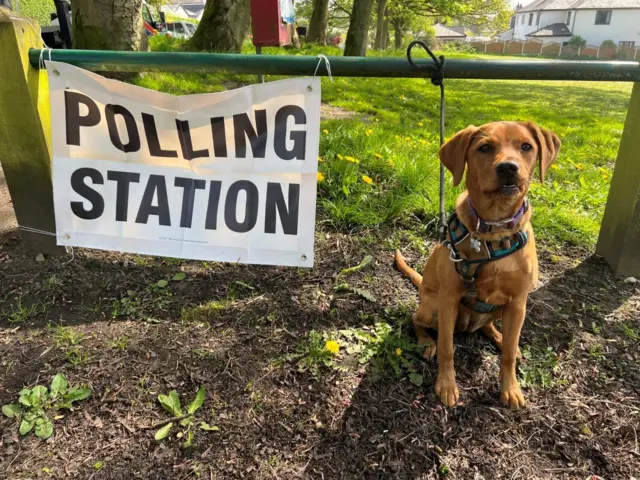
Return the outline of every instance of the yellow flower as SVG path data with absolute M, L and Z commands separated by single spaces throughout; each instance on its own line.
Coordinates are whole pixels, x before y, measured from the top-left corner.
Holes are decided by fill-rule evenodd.
M 405 101 L 408 99 L 403 95 L 401 95 L 400 98 L 401 100 Z
M 323 162 L 324 160 L 322 156 L 318 156 L 317 158 L 318 162 Z
M 372 179 L 368 176 L 367 175 L 363 175 L 362 178 L 363 181 L 368 184 L 372 185 L 374 183 Z
M 423 123 L 422 122 L 418 122 L 418 126 L 421 127 L 423 126 Z
M 395 135 L 395 139 L 398 140 L 400 139 L 399 135 Z
M 341 154 L 337 154 L 337 158 L 340 160 L 343 160 L 344 158 Z
M 344 159 L 347 161 L 357 164 L 361 163 L 360 162 L 359 160 L 353 157 L 349 156 L 345 156 Z
M 579 163 L 577 164 L 575 164 L 575 168 L 579 170 L 583 170 L 583 164 Z
M 340 346 L 336 341 L 332 340 L 328 340 L 325 344 L 325 349 L 332 353 L 334 355 L 338 353 L 340 349 Z
M 325 135 L 329 133 L 330 132 L 326 129 L 323 129 L 323 132 Z
M 324 181 L 325 177 L 324 177 L 323 173 L 319 172 L 317 172 L 317 182 L 319 183 Z
M 373 155 L 375 156 L 375 157 L 379 159 L 381 159 L 384 157 L 380 154 L 377 153 Z
M 393 160 L 392 159 L 388 159 L 387 162 L 388 165 L 392 167 L 396 166 L 395 165 Z
M 366 130 L 365 134 L 367 135 L 365 136 L 369 136 L 371 135 L 373 131 L 372 129 L 368 129 L 369 130 Z
M 559 166 L 555 164 L 551 165 L 551 168 L 555 170 L 558 170 L 559 168 Z
M 402 354 L 402 349 L 400 348 L 396 348 L 395 352 L 396 356 L 401 356 Z
M 411 137 L 405 137 L 405 141 L 411 141 Z
M 424 145 L 428 144 L 427 143 L 427 141 L 423 139 L 419 139 L 419 142 Z

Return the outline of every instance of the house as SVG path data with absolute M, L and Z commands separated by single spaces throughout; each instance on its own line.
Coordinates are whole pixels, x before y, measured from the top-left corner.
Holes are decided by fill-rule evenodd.
M 160 7 L 164 13 L 172 15 L 176 17 L 198 21 L 200 21 L 204 12 L 205 0 L 170 0 Z
M 536 0 L 526 6 L 517 6 L 513 38 L 518 40 L 537 39 L 544 43 L 553 42 L 563 43 L 569 41 L 573 35 L 578 35 L 585 39 L 589 45 L 600 46 L 604 40 L 613 40 L 618 47 L 634 48 L 640 45 L 640 0 Z
M 456 31 L 454 28 L 460 29 L 460 28 L 464 29 L 464 27 L 448 27 L 439 23 L 434 25 L 435 36 L 436 40 L 443 43 L 454 41 L 465 41 L 466 35 L 463 29 L 462 34 L 460 31 Z
M 495 36 L 496 39 L 502 41 L 509 41 L 513 40 L 514 36 L 514 29 L 512 28 L 504 32 L 500 33 L 496 35 Z

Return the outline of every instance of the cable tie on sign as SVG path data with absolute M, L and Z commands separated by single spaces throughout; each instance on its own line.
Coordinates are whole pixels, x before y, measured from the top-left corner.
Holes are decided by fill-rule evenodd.
M 318 62 L 312 78 L 312 79 L 315 78 L 322 62 L 324 60 L 325 64 L 328 75 L 330 81 L 333 82 L 333 79 L 331 71 L 330 63 L 327 57 L 323 54 L 317 54 Z M 307 87 L 307 91 L 312 91 L 313 89 L 311 85 L 311 84 Z
M 39 59 L 39 65 L 40 69 L 46 69 L 45 61 L 44 57 L 45 51 L 48 51 L 48 57 L 49 55 L 48 61 L 51 62 L 52 60 L 51 55 L 52 49 L 47 47 L 48 48 L 45 48 L 41 49 Z M 60 73 L 55 67 L 52 71 L 56 76 L 60 75 Z

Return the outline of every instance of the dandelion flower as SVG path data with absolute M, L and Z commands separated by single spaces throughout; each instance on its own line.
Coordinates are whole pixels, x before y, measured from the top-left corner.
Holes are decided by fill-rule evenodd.
M 423 126 L 423 123 L 422 122 L 418 122 L 418 126 L 421 127 Z
M 362 178 L 363 181 L 368 184 L 371 185 L 374 183 L 372 179 L 368 176 L 367 175 L 363 175 Z
M 345 156 L 344 159 L 348 161 L 357 164 L 361 162 L 357 159 L 353 157 L 349 156 Z
M 400 348 L 396 348 L 395 353 L 396 356 L 401 356 L 402 354 L 402 349 Z
M 558 170 L 559 168 L 559 166 L 554 164 L 555 165 L 551 165 L 551 168 L 555 170 Z
M 317 182 L 319 183 L 324 181 L 325 177 L 324 177 L 323 173 L 319 172 L 317 172 Z
M 343 160 L 344 158 L 341 154 L 337 154 L 337 158 L 340 160 Z
M 367 129 L 365 133 L 367 137 L 371 135 L 373 132 L 373 130 L 371 129 Z
M 326 129 L 323 129 L 323 133 L 326 135 L 330 132 Z
M 340 346 L 336 341 L 332 340 L 328 340 L 325 344 L 325 349 L 334 355 L 338 353 L 340 349 Z
M 577 164 L 575 164 L 575 168 L 580 171 L 583 170 L 583 164 L 579 163 Z
M 324 160 L 322 156 L 318 156 L 317 158 L 318 162 L 323 162 Z
M 381 159 L 384 157 L 381 154 L 377 153 L 375 153 L 374 156 L 379 159 Z

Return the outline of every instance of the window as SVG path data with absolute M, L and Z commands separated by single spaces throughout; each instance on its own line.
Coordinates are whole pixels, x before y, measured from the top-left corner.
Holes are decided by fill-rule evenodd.
M 525 23 L 525 19 L 526 15 L 523 14 L 520 16 L 521 22 L 520 21 L 521 25 L 524 25 Z
M 531 13 L 530 15 L 529 13 L 529 19 L 528 24 L 530 27 L 533 23 L 533 13 Z
M 180 23 L 176 23 L 175 26 L 175 32 L 181 34 L 185 33 L 184 30 L 183 25 Z
M 541 15 L 539 11 L 537 14 L 536 21 L 536 25 L 539 26 L 540 24 L 540 17 Z
M 635 46 L 635 41 L 620 41 L 619 43 L 619 47 L 622 48 L 629 48 L 633 49 Z
M 597 10 L 596 13 L 595 21 L 595 25 L 608 25 L 610 24 L 612 11 L 610 10 Z
M 571 18 L 571 11 L 569 11 L 568 13 L 567 11 L 566 25 L 569 26 L 570 26 Z

